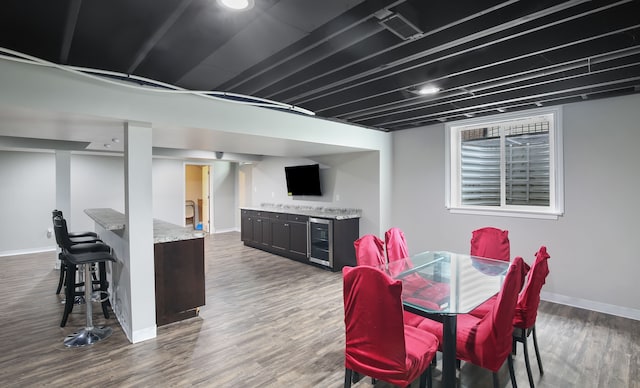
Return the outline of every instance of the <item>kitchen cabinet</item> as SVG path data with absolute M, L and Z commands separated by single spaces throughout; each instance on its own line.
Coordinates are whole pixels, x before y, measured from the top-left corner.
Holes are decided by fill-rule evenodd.
M 318 265 L 309 261 L 308 245 L 309 231 L 309 217 L 305 215 L 245 209 L 241 209 L 241 239 L 245 245 L 305 263 Z M 334 254 L 333 268 L 323 267 L 335 271 L 339 270 L 346 265 L 355 266 L 355 251 L 352 244 L 359 237 L 359 218 L 351 218 L 349 219 L 331 219 L 334 226 L 334 236 L 332 249 Z

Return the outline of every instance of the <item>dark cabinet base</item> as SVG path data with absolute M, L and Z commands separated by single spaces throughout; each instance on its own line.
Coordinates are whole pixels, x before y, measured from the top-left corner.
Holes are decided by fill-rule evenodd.
M 356 266 L 355 251 L 353 244 L 359 237 L 359 218 L 341 220 L 333 220 L 333 268 L 309 261 L 307 250 L 307 224 L 308 216 L 304 216 L 292 214 L 260 211 L 256 210 L 241 209 L 241 238 L 245 246 L 251 247 L 331 271 L 339 271 L 345 266 Z M 269 233 L 264 229 L 268 227 Z
M 204 238 L 198 238 L 171 242 L 154 244 L 156 304 L 156 324 L 159 326 L 196 316 L 200 307 L 205 305 L 205 281 L 204 258 Z

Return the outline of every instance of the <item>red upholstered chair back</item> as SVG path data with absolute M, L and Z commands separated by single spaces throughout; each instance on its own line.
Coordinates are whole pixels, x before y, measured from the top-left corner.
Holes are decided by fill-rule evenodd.
M 408 257 L 409 254 L 405 237 L 403 231 L 396 227 L 393 227 L 386 231 L 385 236 L 385 241 L 387 257 L 389 262 L 400 260 Z
M 383 272 L 371 267 L 343 267 L 343 283 L 346 343 L 345 352 L 345 367 L 354 370 L 367 370 L 378 367 L 382 375 L 387 371 L 395 373 L 406 369 L 406 354 L 404 333 L 403 310 L 401 295 L 402 291 L 402 285 L 400 281 L 395 281 Z
M 474 330 L 469 333 L 466 339 L 466 345 L 473 346 L 471 361 L 475 364 L 495 372 L 500 369 L 512 349 L 513 320 L 517 301 L 522 282 L 522 275 L 524 262 L 521 257 L 516 257 L 510 266 L 504 280 L 502 287 L 492 308 L 478 323 Z
M 545 282 L 546 278 L 549 273 L 548 264 L 549 255 L 545 246 L 541 246 L 536 254 L 536 258 L 530 272 L 525 286 L 518 299 L 515 317 L 514 316 L 513 326 L 524 329 L 532 327 L 535 323 L 540 300 L 540 295 L 541 289 Z
M 384 254 L 384 242 L 374 235 L 370 234 L 362 237 L 354 242 L 357 266 L 373 266 L 377 267 L 386 263 L 386 260 Z
M 510 244 L 507 230 L 502 230 L 492 227 L 485 227 L 473 231 L 472 234 L 470 255 L 475 256 L 489 258 L 506 261 L 510 261 Z
M 385 243 L 387 258 L 389 263 L 404 259 L 410 256 L 409 254 L 404 234 L 399 228 L 394 227 L 385 232 Z M 400 266 L 390 266 L 390 270 L 393 275 L 409 269 L 408 265 L 404 265 Z

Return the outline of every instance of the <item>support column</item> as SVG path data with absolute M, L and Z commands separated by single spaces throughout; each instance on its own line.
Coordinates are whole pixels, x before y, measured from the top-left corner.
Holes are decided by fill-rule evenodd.
M 150 123 L 125 123 L 125 211 L 127 222 L 125 232 L 128 243 L 128 263 L 130 279 L 130 295 L 131 339 L 134 343 L 156 337 L 155 291 L 152 192 L 152 129 Z
M 70 197 L 71 193 L 70 163 L 71 155 L 70 151 L 55 151 L 55 171 L 56 175 L 55 182 L 55 188 L 56 192 L 55 203 L 56 209 L 61 210 L 69 225 L 70 225 L 71 213 Z M 60 267 L 60 261 L 56 258 L 60 249 L 57 247 L 54 268 L 59 269 Z M 53 233 L 53 229 L 51 226 L 50 233 Z

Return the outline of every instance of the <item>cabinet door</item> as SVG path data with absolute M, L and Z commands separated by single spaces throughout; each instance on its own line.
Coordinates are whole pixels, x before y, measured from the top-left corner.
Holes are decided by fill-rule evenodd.
M 244 241 L 252 241 L 253 239 L 253 217 L 249 216 L 242 216 L 241 221 L 241 240 Z
M 272 239 L 272 247 L 278 249 L 285 251 L 289 250 L 290 240 L 289 222 L 285 220 L 275 219 L 271 221 Z
M 260 217 L 254 217 L 252 224 L 252 229 L 253 233 L 252 238 L 253 242 L 258 243 L 262 243 L 263 229 L 263 219 Z
M 293 253 L 306 257 L 307 257 L 307 222 L 300 222 L 290 221 L 289 224 L 290 237 L 290 241 L 289 250 Z
M 272 238 L 271 221 L 273 221 L 269 218 L 261 218 L 262 227 L 261 231 L 262 231 L 261 243 L 264 245 L 271 246 L 272 244 Z

